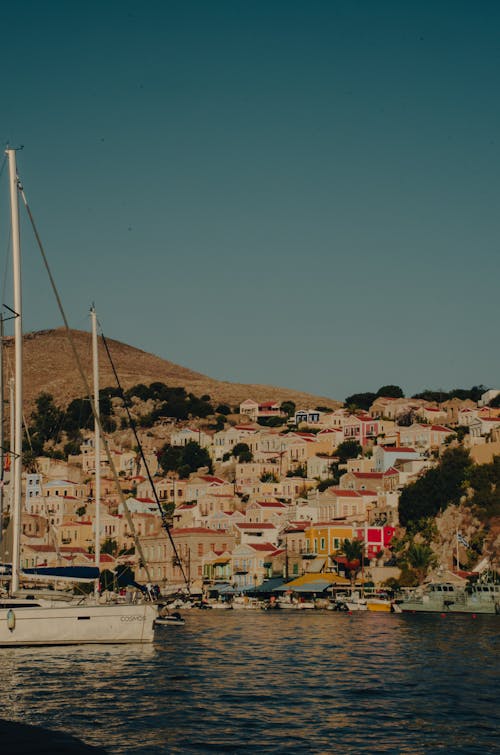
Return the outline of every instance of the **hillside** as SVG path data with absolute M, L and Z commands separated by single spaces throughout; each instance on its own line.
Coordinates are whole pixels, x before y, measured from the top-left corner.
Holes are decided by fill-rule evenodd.
M 158 380 L 172 387 L 182 386 L 199 397 L 207 393 L 215 403 L 225 403 L 233 407 L 249 397 L 258 401 L 271 400 L 281 401 L 292 400 L 300 407 L 310 408 L 319 405 L 335 408 L 341 405 L 338 401 L 285 388 L 263 385 L 241 384 L 216 380 L 118 341 L 107 339 L 108 346 L 123 388 L 127 389 L 139 383 L 149 384 Z M 74 398 L 84 396 L 84 391 L 67 335 L 63 327 L 55 330 L 38 331 L 24 335 L 24 374 L 25 412 L 28 416 L 37 396 L 43 392 L 52 394 L 57 404 L 63 408 Z M 90 382 L 92 373 L 91 336 L 85 331 L 71 330 L 76 346 Z M 116 382 L 101 339 L 99 343 L 100 387 L 115 386 Z M 13 339 L 6 338 L 5 343 L 6 377 L 12 373 L 14 361 L 14 348 Z

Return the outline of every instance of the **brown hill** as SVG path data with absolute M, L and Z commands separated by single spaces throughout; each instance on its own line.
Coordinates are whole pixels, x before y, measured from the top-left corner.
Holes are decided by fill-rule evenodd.
M 240 384 L 216 380 L 115 340 L 106 339 L 118 375 L 124 389 L 140 383 L 162 382 L 172 387 L 182 386 L 197 396 L 208 394 L 214 402 L 229 404 L 232 408 L 248 397 L 258 401 L 270 400 L 281 401 L 292 400 L 300 407 L 308 408 L 320 405 L 335 408 L 341 405 L 338 401 L 288 389 L 264 385 Z M 24 335 L 24 390 L 26 407 L 25 413 L 29 416 L 37 396 L 43 392 L 52 394 L 57 404 L 63 408 L 74 398 L 83 396 L 85 392 L 75 362 L 69 340 L 64 328 L 52 330 L 38 331 Z M 90 382 L 92 378 L 92 358 L 90 333 L 72 330 L 74 341 Z M 100 338 L 99 345 L 100 381 L 101 387 L 117 385 L 103 345 Z M 5 353 L 6 371 L 8 375 L 14 362 L 14 348 L 13 339 L 5 339 Z

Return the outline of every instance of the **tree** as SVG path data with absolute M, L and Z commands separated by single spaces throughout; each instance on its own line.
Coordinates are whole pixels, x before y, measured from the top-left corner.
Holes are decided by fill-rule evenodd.
M 200 467 L 207 466 L 211 474 L 213 471 L 212 461 L 208 452 L 205 448 L 201 448 L 195 441 L 190 441 L 183 447 L 182 460 L 182 464 L 190 467 L 191 472 L 195 472 Z
M 400 387 L 396 385 L 387 385 L 381 387 L 377 392 L 377 397 L 392 398 L 404 398 L 404 393 Z
M 402 526 L 409 527 L 413 530 L 418 529 L 418 522 L 428 517 L 434 517 L 452 503 L 457 505 L 464 492 L 463 486 L 470 463 L 469 453 L 462 447 L 448 448 L 444 453 L 438 466 L 427 471 L 423 476 L 413 483 L 403 488 L 399 502 L 399 519 Z
M 198 443 L 194 441 L 190 441 L 185 446 L 179 447 L 166 444 L 161 451 L 159 457 L 159 464 L 165 472 L 170 471 L 176 471 L 184 478 L 189 477 L 190 472 L 194 472 L 200 467 L 207 466 L 211 475 L 213 471 L 212 461 L 207 450 L 200 447 Z
M 490 400 L 492 401 L 489 402 L 489 406 L 493 408 L 500 408 L 500 394 L 497 395 L 497 396 Z
M 182 463 L 182 448 L 166 444 L 160 453 L 158 461 L 160 465 L 165 472 L 177 470 Z
M 118 552 L 118 545 L 116 540 L 109 537 L 104 540 L 101 546 L 101 553 L 105 554 L 114 555 Z
M 432 550 L 428 545 L 412 542 L 406 554 L 406 560 L 415 572 L 419 582 L 422 583 L 429 569 L 430 568 L 436 565 L 436 558 Z
M 226 416 L 230 415 L 231 413 L 231 408 L 226 404 L 219 404 L 216 409 L 216 413 Z
M 365 411 L 369 411 L 368 410 L 377 396 L 375 393 L 367 392 L 365 393 L 358 393 L 347 397 L 344 402 L 346 406 L 352 406 Z
M 345 539 L 342 544 L 342 550 L 347 560 L 346 567 L 351 577 L 352 581 L 355 581 L 357 575 L 360 569 L 364 556 L 364 542 L 359 539 L 352 539 L 354 540 Z
M 350 459 L 357 458 L 362 452 L 362 448 L 358 441 L 352 440 L 341 442 L 335 452 L 335 456 L 339 458 L 339 463 L 344 464 Z
M 263 482 L 279 482 L 278 478 L 274 473 L 270 472 L 264 472 L 260 477 L 260 481 Z
M 257 423 L 262 426 L 273 427 L 278 427 L 283 425 L 286 421 L 285 417 L 274 416 L 269 417 L 260 417 L 257 419 Z
M 248 444 L 242 442 L 235 444 L 232 450 L 232 456 L 238 459 L 239 462 L 248 462 L 253 460 L 253 455 L 250 450 Z
M 64 413 L 56 406 L 52 395 L 44 392 L 39 395 L 35 402 L 36 407 L 31 416 L 32 424 L 30 433 L 32 442 L 34 446 L 42 447 L 48 439 L 58 442 L 63 424 Z
M 296 408 L 296 403 L 290 400 L 287 400 L 282 402 L 280 406 L 280 410 L 284 413 L 289 417 L 290 417 L 295 414 Z

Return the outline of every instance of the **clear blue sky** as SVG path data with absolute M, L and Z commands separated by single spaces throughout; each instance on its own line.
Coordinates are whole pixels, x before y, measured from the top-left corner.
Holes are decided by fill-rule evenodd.
M 408 395 L 427 387 L 447 389 L 480 383 L 500 388 L 499 308 L 500 180 L 500 5 L 496 2 L 424 2 L 284 0 L 164 2 L 30 1 L 2 6 L 0 140 L 25 147 L 18 155 L 19 170 L 72 326 L 87 329 L 89 304 L 94 300 L 105 334 L 221 380 L 279 385 L 335 398 L 396 382 Z M 25 330 L 56 327 L 61 324 L 28 229 L 23 227 Z M 2 177 L 0 252 L 5 256 L 7 245 L 5 168 Z

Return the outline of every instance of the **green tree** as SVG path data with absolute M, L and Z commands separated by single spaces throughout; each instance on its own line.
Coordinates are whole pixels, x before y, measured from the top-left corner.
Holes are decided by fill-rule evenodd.
M 190 441 L 183 447 L 182 460 L 182 464 L 188 466 L 193 473 L 200 467 L 207 466 L 211 474 L 213 471 L 212 461 L 206 448 L 202 448 L 194 441 Z
M 253 455 L 250 450 L 248 444 L 242 442 L 235 444 L 231 452 L 233 457 L 237 458 L 239 462 L 247 462 L 253 460 Z
M 360 570 L 364 556 L 364 542 L 359 539 L 345 539 L 342 544 L 342 550 L 347 560 L 346 567 L 352 580 L 355 581 L 356 577 Z
M 160 453 L 159 460 L 160 465 L 165 472 L 178 470 L 182 463 L 182 447 L 172 446 L 166 444 Z
M 365 411 L 368 411 L 371 405 L 377 396 L 375 393 L 369 392 L 364 393 L 357 393 L 347 397 L 344 402 L 346 406 L 352 406 Z
M 219 404 L 216 409 L 216 413 L 226 416 L 227 416 L 232 413 L 231 412 L 231 407 L 226 404 Z
M 264 472 L 260 477 L 260 481 L 263 482 L 278 482 L 278 478 L 274 473 L 270 472 Z
M 402 526 L 410 527 L 412 531 L 418 531 L 418 523 L 423 519 L 435 516 L 450 504 L 458 504 L 464 492 L 463 486 L 470 463 L 469 453 L 461 447 L 447 449 L 444 453 L 438 466 L 429 470 L 415 482 L 403 488 L 399 501 L 399 519 Z
M 406 560 L 407 562 L 415 572 L 419 583 L 422 583 L 429 569 L 430 568 L 435 566 L 437 562 L 436 558 L 431 549 L 428 545 L 412 542 L 406 553 Z
M 118 545 L 116 540 L 109 537 L 104 540 L 101 546 L 101 553 L 115 556 L 118 550 Z
M 403 390 L 397 385 L 387 385 L 381 387 L 377 392 L 376 397 L 392 398 L 403 398 L 404 394 Z
M 335 456 L 339 458 L 339 463 L 344 464 L 350 459 L 357 458 L 362 452 L 362 448 L 358 441 L 352 440 L 341 442 L 335 452 Z
M 44 392 L 39 395 L 35 402 L 36 409 L 32 413 L 31 418 L 32 424 L 30 430 L 31 438 L 33 445 L 43 446 L 46 441 L 51 440 L 57 443 L 59 440 L 63 422 L 64 414 L 55 404 L 52 395 Z
M 280 410 L 285 413 L 288 417 L 290 417 L 295 414 L 296 408 L 296 403 L 290 400 L 287 400 L 282 402 L 280 406 Z

